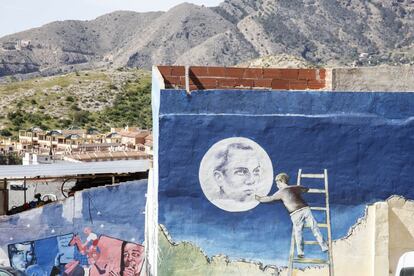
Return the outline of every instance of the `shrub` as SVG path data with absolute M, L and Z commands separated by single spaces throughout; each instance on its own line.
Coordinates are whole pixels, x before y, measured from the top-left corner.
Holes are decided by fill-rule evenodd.
M 67 96 L 66 99 L 67 102 L 74 102 L 75 100 L 73 96 Z

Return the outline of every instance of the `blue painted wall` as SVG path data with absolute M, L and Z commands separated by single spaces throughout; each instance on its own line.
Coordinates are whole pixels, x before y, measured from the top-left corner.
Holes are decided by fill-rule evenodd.
M 231 137 L 246 137 L 260 144 L 271 158 L 275 174 L 286 171 L 295 180 L 299 167 L 309 173 L 317 173 L 326 168 L 329 173 L 332 231 L 334 239 L 344 237 L 351 226 L 355 224 L 358 218 L 363 216 L 366 205 L 387 198 L 392 195 L 401 195 L 410 199 L 414 198 L 412 186 L 414 159 L 412 155 L 414 151 L 414 93 L 366 93 L 344 92 L 297 92 L 229 90 L 223 91 L 197 91 L 188 96 L 181 90 L 162 90 L 160 94 L 159 130 L 159 223 L 164 224 L 175 241 L 188 241 L 200 247 L 207 255 L 224 254 L 233 259 L 244 258 L 269 264 L 286 265 L 290 246 L 291 224 L 289 216 L 282 204 L 262 204 L 247 212 L 232 213 L 221 210 L 208 201 L 201 190 L 198 175 L 201 160 L 209 148 L 218 141 Z M 315 196 L 307 196 L 310 205 L 321 205 L 322 201 Z M 318 220 L 325 219 L 315 214 Z M 273 187 L 271 193 L 277 190 Z

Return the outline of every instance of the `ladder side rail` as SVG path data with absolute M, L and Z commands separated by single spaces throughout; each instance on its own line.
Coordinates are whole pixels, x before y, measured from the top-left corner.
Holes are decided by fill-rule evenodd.
M 324 179 L 325 183 L 326 197 L 326 220 L 328 228 L 327 230 L 328 238 L 328 245 L 329 251 L 328 249 L 329 261 L 329 274 L 330 276 L 334 276 L 333 268 L 333 264 L 332 245 L 331 224 L 330 219 L 330 209 L 329 202 L 328 173 L 327 169 L 324 169 L 324 173 L 325 177 Z
M 293 265 L 295 250 L 295 241 L 296 243 L 294 236 L 293 224 L 292 223 L 292 227 L 291 244 L 289 257 L 288 272 L 288 276 L 292 276 L 293 274 Z M 299 169 L 297 179 L 297 185 L 300 185 L 301 181 L 302 169 Z
M 301 185 L 301 179 L 302 173 L 302 169 L 299 169 L 297 179 L 297 185 Z

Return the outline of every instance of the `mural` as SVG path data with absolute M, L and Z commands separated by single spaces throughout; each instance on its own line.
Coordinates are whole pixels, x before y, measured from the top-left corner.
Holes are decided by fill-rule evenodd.
M 11 216 L 2 217 L 0 224 L 0 267 L 12 267 L 15 273 L 19 275 L 73 275 L 138 276 L 147 275 L 146 268 L 146 251 L 144 246 L 145 234 L 145 216 L 147 184 L 147 180 L 141 180 L 122 183 L 121 184 L 84 190 L 63 201 L 48 204 L 41 207 Z
M 228 211 L 245 211 L 254 208 L 259 203 L 254 197 L 255 194 L 267 194 L 271 189 L 273 171 L 270 159 L 264 150 L 256 143 L 250 139 L 238 137 L 240 138 L 230 138 L 222 140 L 211 147 L 204 156 L 200 164 L 199 177 L 201 187 L 205 195 L 213 204 L 222 209 Z
M 129 275 L 139 276 L 143 267 L 144 255 L 144 247 L 141 245 L 105 236 L 99 236 L 93 233 L 88 226 L 84 231 L 87 236 L 83 244 L 79 235 L 70 234 L 52 237 L 45 239 L 8 245 L 9 258 L 11 267 L 17 271 L 25 275 L 65 275 L 69 276 L 74 275 L 78 276 L 87 275 L 95 276 L 102 275 Z
M 182 90 L 162 90 L 154 97 L 160 105 L 154 120 L 159 127 L 158 152 L 158 182 L 159 214 L 158 221 L 161 226 L 159 241 L 160 255 L 158 265 L 159 275 L 194 275 L 198 274 L 219 275 L 223 272 L 240 275 L 277 275 L 289 262 L 292 232 L 298 242 L 295 257 L 326 259 L 328 228 L 320 226 L 326 222 L 326 212 L 309 208 L 325 207 L 325 194 L 311 193 L 321 179 L 306 179 L 298 187 L 296 181 L 299 169 L 308 174 L 321 174 L 326 168 L 328 172 L 332 238 L 337 246 L 333 254 L 340 259 L 346 260 L 344 248 L 339 241 L 349 236 L 364 216 L 367 206 L 396 195 L 409 199 L 414 199 L 412 185 L 414 160 L 412 154 L 414 147 L 414 93 L 304 92 L 290 92 L 255 90 L 213 90 L 195 91 L 189 96 Z M 229 263 L 238 263 L 238 267 L 231 271 Z
M 302 193 L 309 192 L 310 188 L 299 185 L 293 185 L 289 186 L 289 176 L 285 173 L 281 173 L 276 176 L 275 180 L 278 190 L 278 191 L 271 196 L 263 196 L 255 195 L 255 199 L 260 202 L 265 203 L 280 201 L 282 201 L 290 216 L 292 222 L 297 251 L 297 255 L 300 259 L 304 257 L 304 250 L 303 231 L 305 223 L 309 226 L 312 232 L 324 253 L 328 251 L 328 246 L 324 239 L 318 226 L 318 224 L 313 215 L 309 206 L 303 198 Z

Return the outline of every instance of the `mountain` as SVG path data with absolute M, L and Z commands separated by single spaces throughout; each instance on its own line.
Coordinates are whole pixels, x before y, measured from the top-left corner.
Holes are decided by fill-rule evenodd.
M 235 65 L 265 56 L 286 54 L 320 66 L 395 64 L 414 64 L 414 0 L 226 0 L 218 6 L 212 8 L 185 3 L 179 5 L 166 12 L 139 13 L 130 11 L 120 11 L 107 14 L 90 21 L 65 21 L 55 22 L 33 29 L 0 38 L 0 77 L 11 75 L 47 75 L 76 70 L 106 66 L 125 67 L 123 66 L 149 68 L 154 64 Z

